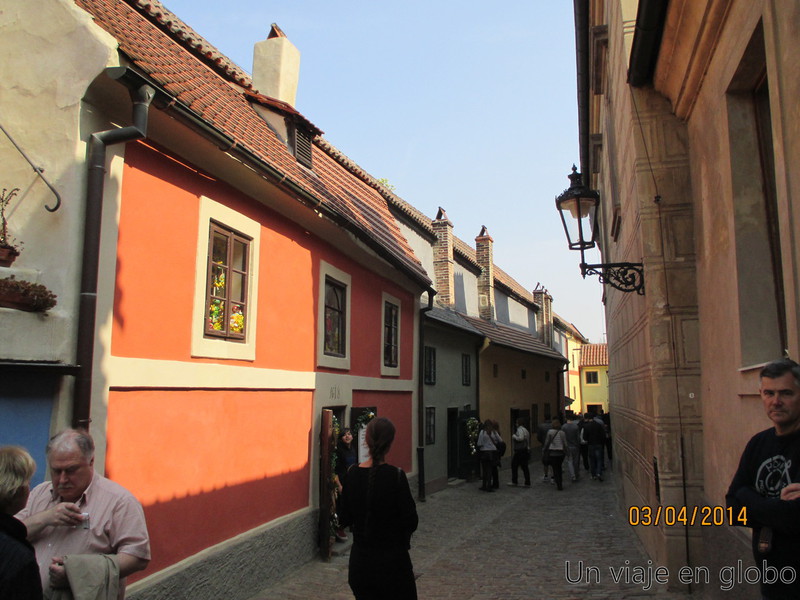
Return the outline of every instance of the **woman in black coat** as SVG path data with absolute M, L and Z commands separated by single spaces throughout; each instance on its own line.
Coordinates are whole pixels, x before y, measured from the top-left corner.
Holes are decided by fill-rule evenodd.
M 367 424 L 366 439 L 370 454 L 369 459 L 348 471 L 341 498 L 339 519 L 343 526 L 352 525 L 353 545 L 350 554 L 348 582 L 357 600 L 417 600 L 417 594 L 414 573 L 409 553 L 411 536 L 419 524 L 416 508 L 405 473 L 400 469 L 386 463 L 385 458 L 394 439 L 395 426 L 387 418 L 375 418 Z

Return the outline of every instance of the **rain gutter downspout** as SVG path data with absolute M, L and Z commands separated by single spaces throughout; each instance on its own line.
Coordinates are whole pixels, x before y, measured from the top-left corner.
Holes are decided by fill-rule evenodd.
M 419 339 L 418 402 L 418 443 L 417 450 L 418 472 L 418 500 L 422 502 L 426 502 L 425 470 L 424 465 L 425 435 L 424 404 L 424 380 L 425 358 L 424 354 L 425 344 L 424 328 L 425 324 L 425 315 L 433 309 L 433 301 L 436 291 L 431 288 L 428 291 L 428 306 L 420 309 L 419 331 L 418 335 Z
M 574 9 L 576 49 L 577 95 L 579 148 L 581 172 L 587 175 L 591 172 L 590 162 L 589 84 L 589 0 L 574 0 Z
M 78 323 L 76 359 L 79 368 L 73 394 L 72 426 L 88 429 L 91 422 L 91 398 L 93 370 L 101 225 L 106 170 L 105 165 L 108 146 L 146 138 L 149 109 L 155 95 L 155 88 L 143 83 L 138 88 L 130 90 L 133 106 L 132 113 L 133 125 L 94 133 L 90 136 L 88 154 L 86 201 Z M 107 75 L 114 79 L 125 79 L 131 72 L 125 66 L 106 69 Z
M 638 7 L 628 73 L 628 83 L 635 88 L 650 84 L 652 81 L 661 45 L 669 0 L 640 0 Z

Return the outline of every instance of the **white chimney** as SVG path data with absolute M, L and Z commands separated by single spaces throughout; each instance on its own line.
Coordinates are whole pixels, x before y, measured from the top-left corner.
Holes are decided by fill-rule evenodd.
M 276 24 L 272 24 L 270 32 L 266 40 L 256 43 L 254 47 L 253 68 L 252 78 L 253 86 L 260 94 L 283 101 L 295 107 L 297 89 L 299 78 L 300 52 L 288 39 L 284 33 Z

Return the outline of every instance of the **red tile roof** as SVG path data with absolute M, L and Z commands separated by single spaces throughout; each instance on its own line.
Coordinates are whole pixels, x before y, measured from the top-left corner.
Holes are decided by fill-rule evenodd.
M 608 355 L 607 344 L 603 343 L 604 344 L 588 344 L 581 347 L 581 354 L 580 367 L 608 366 Z
M 118 41 L 119 49 L 135 67 L 214 129 L 234 140 L 238 146 L 285 175 L 284 180 L 294 185 L 344 220 L 363 238 L 377 243 L 394 262 L 422 284 L 429 285 L 430 279 L 394 220 L 384 197 L 366 181 L 342 164 L 328 144 L 317 138 L 313 147 L 313 172 L 298 164 L 294 156 L 253 109 L 250 100 L 268 103 L 263 97 L 255 96 L 250 77 L 156 0 L 75 0 L 77 5 L 91 14 L 97 24 Z

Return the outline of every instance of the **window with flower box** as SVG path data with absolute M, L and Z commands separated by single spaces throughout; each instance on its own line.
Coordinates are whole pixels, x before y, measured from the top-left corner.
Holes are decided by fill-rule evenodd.
M 212 221 L 210 225 L 207 279 L 207 310 L 205 324 L 205 335 L 239 341 L 244 340 L 248 321 L 248 300 L 249 254 L 250 238 L 243 235 L 216 222 Z
M 261 225 L 248 217 L 209 198 L 201 195 L 199 209 L 191 350 L 192 356 L 246 360 L 255 360 L 255 339 L 258 302 L 259 254 Z

